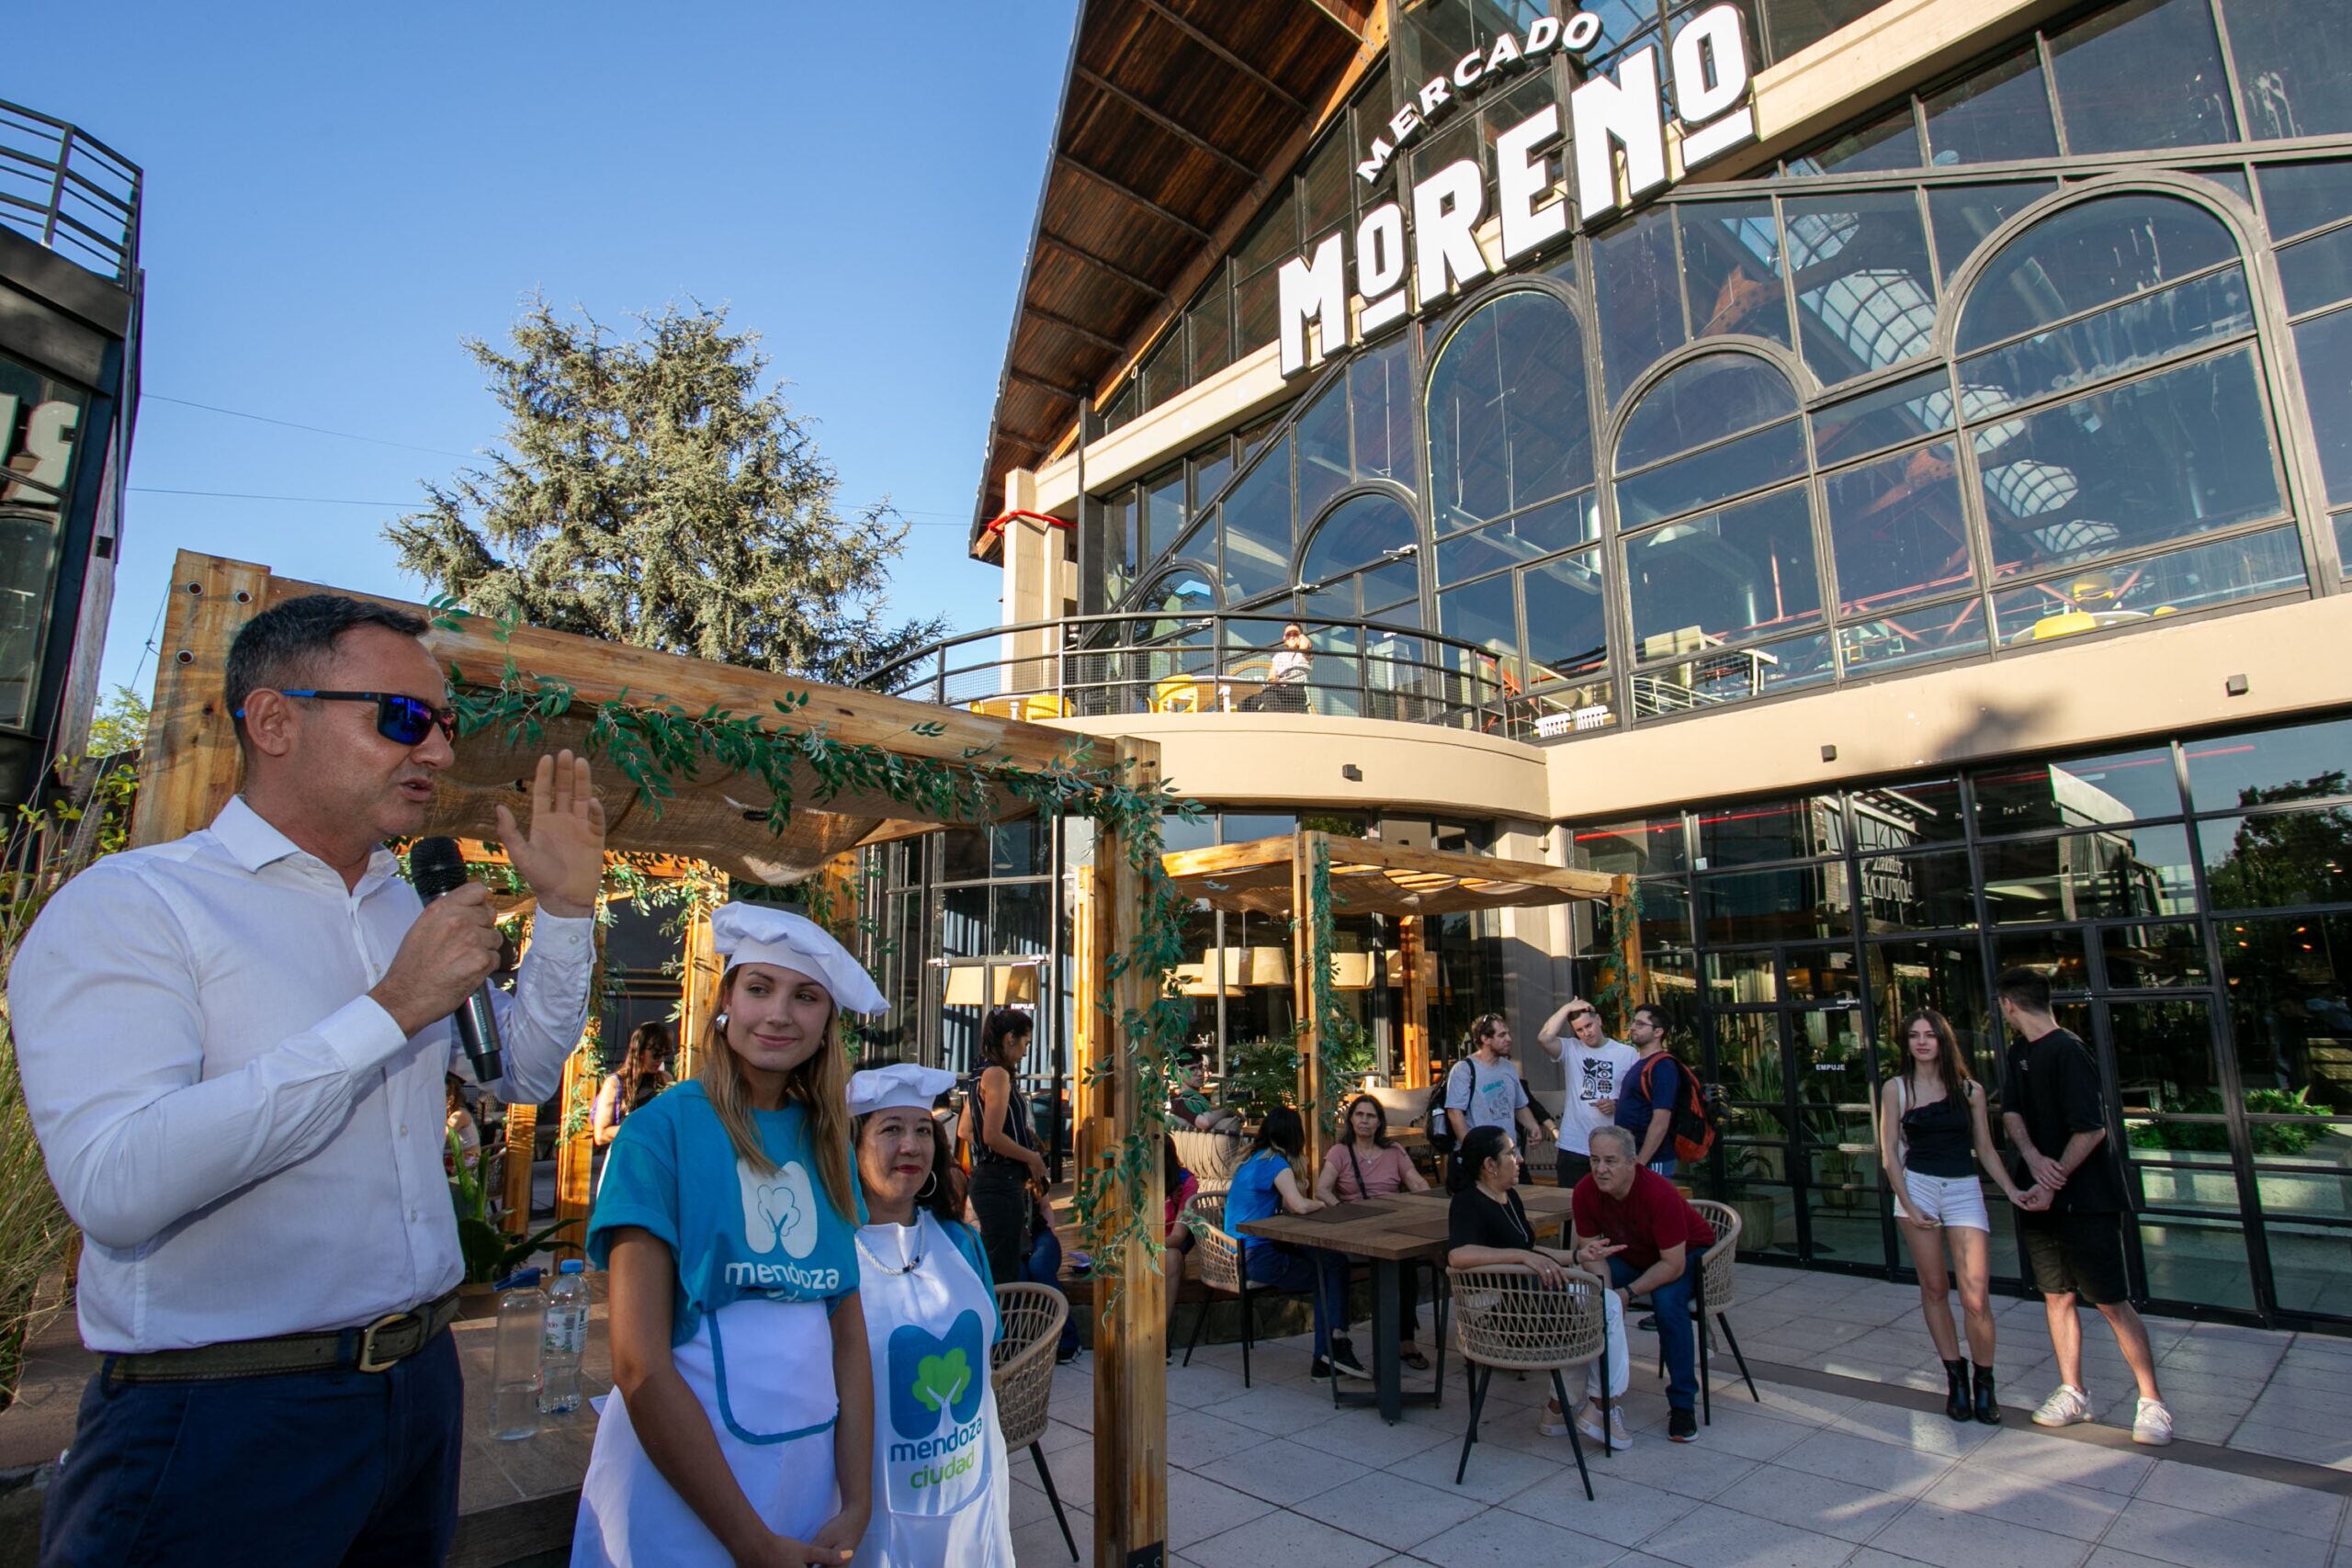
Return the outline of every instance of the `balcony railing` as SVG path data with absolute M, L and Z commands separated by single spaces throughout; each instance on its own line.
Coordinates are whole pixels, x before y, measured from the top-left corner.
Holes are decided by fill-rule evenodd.
M 37 242 L 90 271 L 130 288 L 138 274 L 138 234 L 142 176 L 139 167 L 85 132 L 56 118 L 0 100 L 0 224 Z
M 1252 712 L 1396 720 L 1527 738 L 1535 734 L 1535 709 L 1518 696 L 1517 657 L 1424 630 L 1363 621 L 1206 611 L 1196 614 L 1103 615 L 989 628 L 937 642 L 873 671 L 861 683 L 892 694 L 1034 721 L 1065 717 Z M 1305 682 L 1273 680 L 1283 627 L 1293 623 L 1307 633 L 1311 660 Z

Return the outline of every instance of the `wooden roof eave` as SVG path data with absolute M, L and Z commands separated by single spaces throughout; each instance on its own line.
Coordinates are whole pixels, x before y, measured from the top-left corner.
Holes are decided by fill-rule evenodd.
M 1016 386 L 1036 390 L 1033 375 L 1018 365 L 1024 327 L 1032 317 L 1074 334 L 1090 346 L 1085 377 L 1098 389 L 1125 373 L 1159 338 L 1168 321 L 1184 307 L 1214 263 L 1230 249 L 1259 205 L 1254 198 L 1236 199 L 1203 238 L 1204 215 L 1187 216 L 1146 195 L 1120 168 L 1073 159 L 1066 143 L 1096 101 L 1114 95 L 1171 138 L 1251 178 L 1256 193 L 1291 170 L 1317 130 L 1385 48 L 1384 11 L 1367 4 L 1358 23 L 1324 0 L 1294 0 L 1300 24 L 1328 31 L 1335 40 L 1331 62 L 1310 91 L 1292 91 L 1212 38 L 1162 0 L 1085 0 L 1073 31 L 1061 94 L 991 412 L 968 549 L 978 559 L 995 558 L 1001 538 L 986 525 L 1001 510 L 999 486 L 1005 471 L 1058 461 L 1074 445 L 1085 398 L 1053 398 L 1043 427 L 1033 418 L 1024 431 L 1007 424 L 1003 403 Z M 1091 27 L 1115 27 L 1121 19 L 1148 15 L 1200 47 L 1238 88 L 1265 95 L 1298 114 L 1298 125 L 1259 169 L 1080 62 Z M 1185 257 L 1164 288 L 1106 258 L 1090 258 L 1128 285 L 1148 290 L 1144 310 L 1117 321 L 1086 320 L 1065 300 L 1035 299 L 1040 253 L 1087 255 L 1066 237 L 1047 231 L 1047 210 L 1060 179 L 1106 184 L 1135 210 L 1179 230 L 1182 241 L 1169 251 Z M 1007 446 L 1031 454 L 1017 463 Z

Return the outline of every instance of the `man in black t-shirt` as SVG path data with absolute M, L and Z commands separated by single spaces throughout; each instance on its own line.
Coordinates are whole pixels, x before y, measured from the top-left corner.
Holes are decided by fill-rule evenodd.
M 2095 1413 L 2083 1384 L 2077 1298 L 2096 1307 L 2107 1320 L 2140 1388 L 2132 1438 L 2141 1444 L 2162 1445 L 2172 1441 L 2172 1418 L 2160 1395 L 2146 1330 L 2128 1298 L 2120 1226 L 2129 1203 L 2111 1146 L 2098 1066 L 2081 1039 L 2056 1023 L 2046 977 L 2031 969 L 2011 968 L 1998 977 L 1998 1003 L 2005 1021 L 2018 1037 L 2009 1051 L 2003 1096 L 2005 1127 L 2032 1181 L 2018 1223 L 2037 1286 L 2041 1292 L 2062 1384 L 2033 1414 L 2035 1424 L 2060 1427 L 2092 1420 Z

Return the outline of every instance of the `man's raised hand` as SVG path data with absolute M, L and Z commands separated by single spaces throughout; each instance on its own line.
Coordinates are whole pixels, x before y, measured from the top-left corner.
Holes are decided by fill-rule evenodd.
M 512 812 L 503 804 L 496 807 L 502 839 L 514 869 L 531 887 L 543 911 L 559 917 L 574 918 L 593 914 L 603 880 L 605 814 L 594 792 L 589 761 L 568 750 L 539 759 L 533 784 L 531 818 L 527 837 L 520 829 Z

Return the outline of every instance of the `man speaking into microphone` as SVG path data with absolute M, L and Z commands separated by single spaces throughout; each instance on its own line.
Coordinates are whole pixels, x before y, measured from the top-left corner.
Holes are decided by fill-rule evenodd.
M 500 946 L 485 889 L 469 884 L 422 906 L 384 843 L 422 829 L 436 774 L 453 757 L 446 683 L 414 615 L 339 596 L 312 594 L 266 611 L 237 635 L 224 677 L 244 765 L 243 786 L 204 830 L 102 860 L 61 890 L 25 939 L 7 983 L 26 1098 L 54 1185 L 85 1236 L 77 1290 L 82 1338 L 105 1359 L 82 1396 L 75 1437 L 46 1505 L 43 1565 L 439 1564 L 455 1536 L 463 1396 L 449 1323 L 462 1265 L 443 1167 L 445 1072 L 470 1076 L 448 1020 L 494 970 Z M 502 840 L 539 905 L 514 998 L 500 997 L 504 1100 L 537 1103 L 554 1092 L 584 1019 L 605 825 L 586 761 L 566 753 L 538 760 L 526 829 L 499 807 Z

